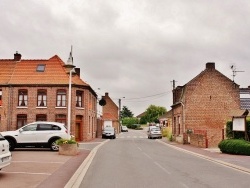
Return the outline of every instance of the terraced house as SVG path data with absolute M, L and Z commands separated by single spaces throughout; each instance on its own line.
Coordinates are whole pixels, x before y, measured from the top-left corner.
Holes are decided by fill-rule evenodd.
M 76 140 L 81 141 L 85 141 L 90 140 L 96 137 L 97 107 L 97 95 L 89 84 L 85 83 L 80 77 L 80 68 L 75 68 L 75 71 L 72 75 L 71 86 L 71 104 L 68 103 L 69 87 L 69 75 L 65 67 L 65 63 L 56 55 L 48 59 L 22 59 L 20 54 L 18 52 L 14 54 L 14 59 L 0 59 L 0 131 L 15 130 L 28 123 L 36 121 L 50 121 L 63 122 L 67 126 L 68 112 L 68 107 L 71 105 L 70 118 L 71 130 L 70 128 L 71 134 L 75 136 Z

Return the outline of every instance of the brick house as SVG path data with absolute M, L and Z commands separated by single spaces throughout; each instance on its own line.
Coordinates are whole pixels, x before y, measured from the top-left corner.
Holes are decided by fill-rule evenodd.
M 109 96 L 109 94 L 107 93 L 105 93 L 105 96 L 101 97 L 106 101 L 106 105 L 102 107 L 102 111 L 103 115 L 102 117 L 103 123 L 103 127 L 110 126 L 114 127 L 117 133 L 121 132 L 120 131 L 119 120 L 119 112 L 118 114 L 119 109 L 118 107 Z
M 172 107 L 173 113 L 172 120 L 173 118 L 173 137 L 178 142 L 186 142 L 202 147 L 216 147 L 223 137 L 223 129 L 225 128 L 226 122 L 232 118 L 231 114 L 232 110 L 240 109 L 240 104 L 239 85 L 236 84 L 231 80 L 215 69 L 215 63 L 207 63 L 205 70 L 183 86 L 176 87 L 173 91 L 173 103 Z M 192 134 L 185 134 L 188 132 L 192 132 Z
M 28 123 L 36 121 L 50 121 L 63 122 L 67 126 L 67 118 L 69 83 L 69 75 L 64 67 L 65 63 L 56 55 L 48 59 L 39 60 L 21 59 L 21 54 L 14 54 L 14 59 L 0 59 L 0 131 L 15 130 Z M 75 68 L 76 74 L 72 74 L 72 87 L 71 94 L 72 98 L 71 103 L 71 133 L 79 141 L 85 141 L 90 140 L 96 137 L 97 99 L 97 95 L 89 85 L 80 79 L 80 68 Z

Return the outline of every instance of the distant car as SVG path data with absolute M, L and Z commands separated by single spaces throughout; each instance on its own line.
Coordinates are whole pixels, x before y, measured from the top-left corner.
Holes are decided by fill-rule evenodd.
M 103 130 L 102 134 L 102 138 L 108 138 L 115 139 L 116 137 L 115 128 L 113 127 L 105 127 Z
M 159 127 L 154 126 L 150 126 L 148 130 L 148 137 L 149 139 L 154 138 L 162 138 L 162 133 Z
M 121 132 L 128 132 L 128 130 L 127 126 L 121 126 Z
M 9 150 L 9 143 L 0 133 L 0 170 L 5 167 L 9 165 L 10 165 L 12 157 L 11 152 Z
M 67 130 L 64 124 L 63 123 L 42 121 L 40 122 L 34 122 L 26 125 L 17 130 L 14 131 L 10 131 L 0 132 L 9 143 L 9 147 L 11 151 L 18 147 L 20 148 L 27 147 L 42 147 L 49 148 L 53 151 L 58 151 L 59 147 L 56 143 L 56 139 L 57 140 L 61 138 L 67 139 L 71 139 L 67 132 Z

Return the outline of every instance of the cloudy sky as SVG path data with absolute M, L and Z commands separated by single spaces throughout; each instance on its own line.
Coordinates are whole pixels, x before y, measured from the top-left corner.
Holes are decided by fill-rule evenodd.
M 41 0 L 37 1 L 31 0 L 0 0 L 0 59 L 11 59 L 16 51 L 22 54 L 23 59 L 48 59 L 56 54 L 66 63 L 72 44 L 73 48 L 74 65 L 81 68 L 81 78 L 89 84 L 101 96 L 108 92 L 110 97 L 117 103 L 119 98 L 122 98 L 122 105 L 126 106 L 136 115 L 140 114 L 151 104 L 165 107 L 169 110 L 172 103 L 172 80 L 176 80 L 176 86 L 185 84 L 198 74 L 204 70 L 206 62 L 215 62 L 216 69 L 232 80 L 232 71 L 229 66 L 234 65 L 238 72 L 234 81 L 242 87 L 248 87 L 250 83 L 250 0 L 209 0 L 205 1 L 197 0 L 125 0 Z

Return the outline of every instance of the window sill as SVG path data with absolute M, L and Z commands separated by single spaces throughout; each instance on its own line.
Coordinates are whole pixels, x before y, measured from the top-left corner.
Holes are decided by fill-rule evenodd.
M 29 107 L 25 106 L 17 106 L 18 109 L 27 109 Z
M 57 109 L 66 109 L 68 107 L 54 107 Z
M 84 107 L 76 107 L 76 109 L 83 110 L 84 110 Z

